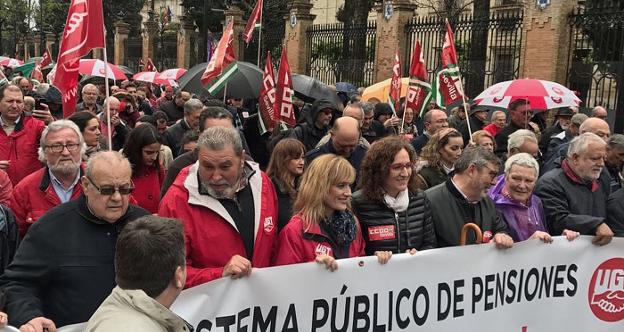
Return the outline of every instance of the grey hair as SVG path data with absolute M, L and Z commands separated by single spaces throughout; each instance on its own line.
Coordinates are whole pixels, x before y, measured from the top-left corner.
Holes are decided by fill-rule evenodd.
M 536 177 L 539 175 L 539 163 L 532 156 L 527 153 L 518 153 L 508 158 L 505 163 L 505 174 L 507 175 L 510 170 L 511 170 L 512 166 L 516 165 L 534 169 Z
M 131 173 L 131 167 L 130 163 L 127 158 L 125 158 L 121 152 L 105 150 L 97 152 L 91 156 L 87 162 L 86 170 L 86 174 L 88 177 L 92 177 L 94 166 L 99 162 L 103 162 L 108 165 L 115 161 L 120 163 Z M 115 170 L 119 170 L 119 168 L 115 168 Z
M 509 135 L 507 148 L 508 152 L 515 148 L 519 149 L 527 140 L 533 142 L 537 144 L 537 139 L 535 135 L 532 131 L 525 129 L 520 129 Z
M 46 94 L 50 87 L 51 86 L 47 83 L 41 83 L 36 87 L 35 92 L 40 96 L 42 96 Z
M 459 158 L 456 162 L 454 166 L 455 173 L 459 174 L 467 170 L 471 164 L 474 164 L 479 171 L 489 163 L 495 164 L 496 166 L 500 166 L 500 161 L 496 155 L 492 152 L 482 147 L 467 147 L 463 152 Z
M 119 101 L 118 97 L 110 96 L 104 100 L 103 105 L 103 110 L 105 111 L 107 108 L 108 103 L 112 100 L 116 100 Z
M 202 110 L 204 106 L 202 102 L 198 99 L 194 98 L 192 98 L 185 102 L 184 107 L 184 114 L 190 114 L 191 112 L 199 110 L 200 111 Z
M 572 140 L 568 148 L 567 154 L 567 158 L 570 159 L 575 155 L 579 155 L 587 151 L 589 143 L 597 143 L 602 147 L 606 147 L 606 142 L 600 137 L 593 133 L 588 132 L 579 135 Z
M 374 113 L 374 106 L 372 103 L 363 101 L 359 103 L 365 115 L 368 114 Z
M 45 149 L 47 138 L 50 133 L 54 133 L 67 128 L 71 129 L 75 132 L 79 139 L 80 149 L 80 154 L 82 158 L 86 151 L 86 145 L 83 137 L 81 132 L 79 128 L 73 121 L 63 119 L 51 122 L 43 131 L 40 139 L 38 151 L 38 157 L 41 162 L 46 162 L 44 149 Z
M 81 93 L 84 93 L 85 91 L 88 87 L 91 88 L 91 87 L 96 89 L 97 90 L 98 90 L 97 86 L 91 83 L 87 83 L 89 84 L 84 85 L 81 91 Z
M 346 106 L 344 110 L 343 108 L 343 115 L 346 108 L 352 108 L 359 109 L 361 113 L 362 117 L 362 119 L 365 115 L 365 114 L 364 110 L 362 106 L 359 102 L 354 102 L 356 103 L 351 103 Z
M 504 111 L 494 111 L 491 116 L 491 119 L 493 119 L 500 114 L 507 116 L 506 115 Z
M 212 150 L 222 150 L 228 146 L 232 147 L 237 155 L 243 155 L 243 150 L 242 141 L 238 130 L 234 128 L 229 128 L 220 126 L 216 126 L 205 129 L 201 134 L 197 142 L 198 149 L 202 147 Z
M 624 148 L 624 135 L 620 134 L 614 134 L 610 136 L 608 144 L 609 148 Z

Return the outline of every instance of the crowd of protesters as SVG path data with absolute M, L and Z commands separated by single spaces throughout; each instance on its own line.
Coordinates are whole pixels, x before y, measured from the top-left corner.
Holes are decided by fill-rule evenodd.
M 297 127 L 262 134 L 253 101 L 221 100 L 195 96 L 188 92 L 129 81 L 112 87 L 108 99 L 101 86 L 84 84 L 76 112 L 64 120 L 58 89 L 45 83 L 34 86 L 25 77 L 0 87 L 0 211 L 4 220 L 1 285 L 3 309 L 10 323 L 24 331 L 54 331 L 57 327 L 89 321 L 87 331 L 115 331 L 125 324 L 137 331 L 186 330 L 186 323 L 168 310 L 181 290 L 223 277 L 242 278 L 256 268 L 316 261 L 333 272 L 341 259 L 374 254 L 383 265 L 395 254 L 459 245 L 463 225 L 474 222 L 482 232 L 482 241 L 503 249 L 530 238 L 552 243 L 552 236 L 564 236 L 570 241 L 581 235 L 592 235 L 597 246 L 608 244 L 614 236 L 624 236 L 624 205 L 622 179 L 624 160 L 624 135 L 612 133 L 600 106 L 589 117 L 572 108 L 555 109 L 548 116 L 533 114 L 529 101 L 518 98 L 506 111 L 493 111 L 468 105 L 447 111 L 431 103 L 422 118 L 402 106 L 395 115 L 389 104 L 361 101 L 357 93 L 338 105 L 334 100 L 296 101 Z M 550 126 L 530 120 L 547 118 Z M 469 233 L 468 243 L 475 243 L 477 237 Z M 2 312 L 0 324 L 7 321 Z

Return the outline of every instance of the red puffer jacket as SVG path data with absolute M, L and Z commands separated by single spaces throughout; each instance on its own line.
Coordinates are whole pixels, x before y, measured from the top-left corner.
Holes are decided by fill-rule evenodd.
M 0 160 L 11 160 L 7 172 L 14 186 L 26 176 L 43 167 L 43 165 L 38 159 L 38 150 L 40 138 L 42 133 L 45 128 L 45 124 L 41 121 L 28 116 L 22 116 L 18 123 L 16 124 L 15 129 L 11 134 L 7 136 L 4 130 L 0 128 Z
M 247 257 L 243 241 L 234 222 L 223 205 L 217 200 L 208 195 L 199 194 L 199 188 L 197 172 L 198 162 L 183 169 L 160 202 L 159 215 L 163 217 L 175 218 L 183 222 L 185 234 L 187 265 L 187 274 L 186 287 L 191 287 L 222 277 L 223 269 L 233 255 Z M 251 166 L 255 172 L 249 179 L 248 185 L 252 188 L 254 204 L 254 220 L 255 241 L 251 263 L 254 268 L 269 267 L 272 260 L 277 240 L 277 198 L 272 182 L 266 174 L 260 171 L 256 163 L 247 162 L 246 165 Z
M 61 202 L 52 185 L 47 166 L 25 177 L 15 188 L 10 201 L 9 206 L 15 215 L 20 233 L 20 238 L 24 237 L 29 227 L 50 209 L 62 203 Z M 71 200 L 78 198 L 82 192 L 81 182 L 78 181 L 73 190 Z M 85 173 L 81 169 L 81 176 Z
M 164 169 L 162 166 L 157 169 L 156 167 L 141 167 L 138 172 L 138 174 L 132 177 L 135 188 L 132 194 L 132 196 L 136 201 L 139 206 L 147 210 L 151 213 L 157 213 L 160 200 L 160 189 L 165 177 Z
M 315 260 L 316 256 L 323 254 L 327 254 L 335 258 L 337 258 L 332 249 L 332 240 L 322 233 L 319 225 L 315 224 L 306 230 L 303 220 L 299 214 L 292 217 L 290 221 L 281 231 L 279 235 L 278 248 L 274 265 L 284 265 L 311 262 Z M 356 229 L 356 236 L 349 248 L 348 257 L 338 257 L 341 258 L 347 258 L 365 256 L 365 244 L 361 232 L 361 228 L 358 221 Z

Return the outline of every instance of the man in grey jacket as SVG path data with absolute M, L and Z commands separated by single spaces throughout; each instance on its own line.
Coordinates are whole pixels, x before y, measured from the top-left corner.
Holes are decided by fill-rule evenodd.
M 117 286 L 96 311 L 89 321 L 85 331 L 91 332 L 124 331 L 165 331 L 185 332 L 189 331 L 188 324 L 169 309 L 184 287 L 186 275 L 184 234 L 182 224 L 176 220 L 149 215 L 128 224 L 118 237 L 115 264 Z

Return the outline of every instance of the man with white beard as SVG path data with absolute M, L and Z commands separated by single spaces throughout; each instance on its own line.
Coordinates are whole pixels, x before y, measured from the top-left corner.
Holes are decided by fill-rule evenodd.
M 201 135 L 197 143 L 198 161 L 181 170 L 173 184 L 167 191 L 160 203 L 158 216 L 177 219 L 183 222 L 187 249 L 187 272 L 186 287 L 192 287 L 222 277 L 240 278 L 249 275 L 253 267 L 259 268 L 271 266 L 277 235 L 277 200 L 273 183 L 265 173 L 260 170 L 257 163 L 246 161 L 240 133 L 237 129 L 218 126 L 207 128 Z
M 21 180 L 15 187 L 9 205 L 16 217 L 22 239 L 25 235 L 27 230 L 34 222 L 50 209 L 60 204 L 79 197 L 82 192 L 82 187 L 79 180 L 83 172 L 81 165 L 81 158 L 86 148 L 80 129 L 70 120 L 59 120 L 53 122 L 43 131 L 38 152 L 39 158 L 46 166 Z

